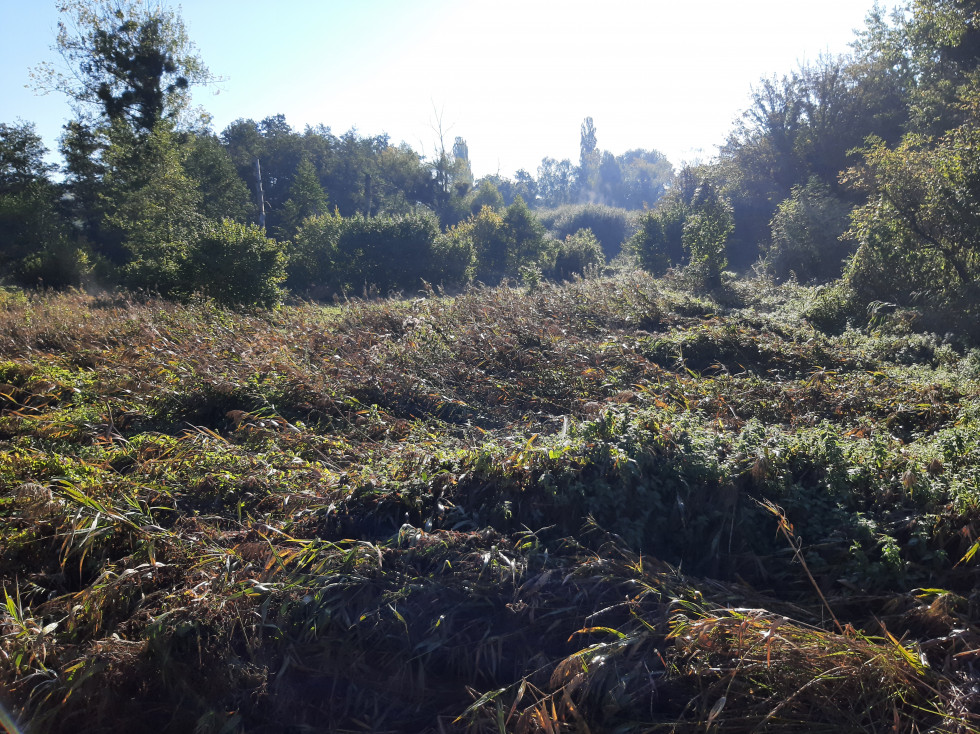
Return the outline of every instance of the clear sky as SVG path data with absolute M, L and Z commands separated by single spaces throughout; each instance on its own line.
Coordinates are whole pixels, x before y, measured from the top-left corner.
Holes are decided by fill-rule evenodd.
M 579 128 L 586 115 L 594 117 L 600 148 L 619 154 L 631 148 L 660 149 L 674 164 L 713 157 L 748 100 L 751 86 L 764 76 L 783 75 L 823 53 L 845 53 L 874 0 L 589 0 L 233 0 L 187 0 L 179 6 L 190 36 L 211 71 L 224 79 L 215 89 L 196 91 L 195 102 L 211 113 L 216 132 L 236 119 L 283 114 L 295 129 L 322 123 L 338 135 L 355 126 L 362 135 L 385 133 L 427 155 L 435 149 L 440 118 L 447 148 L 458 134 L 467 140 L 473 172 L 511 175 L 520 167 L 534 173 L 543 156 L 578 160 Z M 52 50 L 58 17 L 53 0 L 0 0 L 0 122 L 33 121 L 48 146 L 55 149 L 61 126 L 72 115 L 66 101 L 55 93 L 41 98 L 26 88 L 30 67 L 58 57 Z

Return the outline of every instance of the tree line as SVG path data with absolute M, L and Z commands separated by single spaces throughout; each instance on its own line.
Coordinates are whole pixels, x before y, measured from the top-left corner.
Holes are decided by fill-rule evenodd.
M 206 114 L 190 108 L 190 89 L 212 80 L 177 13 L 161 5 L 130 0 L 75 0 L 64 4 L 56 45 L 70 72 L 37 68 L 38 87 L 69 95 L 76 113 L 58 142 L 63 164 L 56 171 L 32 123 L 0 124 L 0 272 L 7 283 L 56 287 L 86 283 L 123 286 L 178 298 L 200 292 L 228 303 L 270 305 L 281 298 L 285 287 L 297 295 L 321 297 L 350 290 L 417 289 L 423 280 L 455 287 L 477 278 L 493 281 L 518 275 L 524 267 L 552 277 L 568 276 L 617 253 L 624 233 L 572 231 L 556 239 L 530 211 L 579 204 L 577 214 L 600 229 L 614 207 L 653 205 L 668 187 L 673 168 L 657 151 L 633 150 L 619 157 L 599 151 L 591 118 L 584 123 L 581 167 L 545 158 L 536 177 L 521 170 L 513 180 L 495 174 L 474 181 L 465 140 L 458 137 L 448 148 L 440 137 L 435 155 L 425 158 L 406 144 L 394 145 L 386 135 L 363 136 L 353 129 L 339 136 L 323 125 L 294 131 L 282 115 L 236 120 L 218 135 L 209 127 Z M 624 212 L 611 212 L 624 232 Z
M 915 0 L 887 14 L 877 5 L 855 37 L 849 55 L 821 58 L 786 75 L 762 80 L 753 90 L 751 104 L 713 162 L 680 171 L 663 199 L 642 217 L 631 246 L 646 267 L 656 270 L 686 264 L 705 284 L 717 285 L 724 268 L 761 267 L 777 278 L 830 284 L 809 312 L 813 320 L 833 328 L 882 308 L 901 310 L 927 328 L 945 331 L 954 325 L 978 337 L 978 283 L 980 263 L 980 3 L 967 0 Z
M 543 159 L 536 172 L 474 179 L 464 138 L 439 142 L 429 158 L 384 136 L 337 135 L 323 125 L 295 131 L 281 115 L 234 122 L 218 134 L 189 105 L 190 89 L 211 79 L 175 11 L 133 0 L 74 0 L 66 3 L 56 43 L 71 73 L 39 69 L 40 87 L 62 91 L 75 102 L 76 117 L 66 124 L 59 145 L 64 164 L 55 172 L 31 123 L 0 124 L 0 271 L 10 284 L 61 286 L 86 282 L 140 289 L 182 299 L 199 292 L 228 303 L 272 305 L 289 292 L 318 299 L 342 292 L 417 290 L 424 281 L 449 287 L 510 277 L 567 277 L 626 253 L 654 273 L 678 267 L 705 289 L 721 288 L 726 270 L 763 269 L 777 278 L 830 284 L 809 312 L 814 321 L 837 327 L 875 303 L 915 311 L 925 323 L 945 324 L 954 313 L 966 329 L 977 322 L 980 216 L 980 1 L 915 0 L 889 14 L 876 6 L 845 56 L 822 57 L 790 73 L 759 81 L 732 134 L 713 161 L 676 171 L 657 150 L 632 150 L 618 156 L 602 149 L 593 119 L 581 123 L 579 161 Z

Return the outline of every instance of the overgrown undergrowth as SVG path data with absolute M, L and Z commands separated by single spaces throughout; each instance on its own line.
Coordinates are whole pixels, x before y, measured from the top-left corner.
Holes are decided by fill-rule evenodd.
M 304 304 L 261 315 L 234 314 L 214 307 L 78 295 L 0 295 L 0 571 L 7 604 L 0 611 L 0 674 L 7 704 L 29 731 L 543 731 L 976 731 L 980 726 L 975 666 L 980 647 L 976 559 L 980 497 L 980 361 L 940 338 L 879 328 L 827 337 L 800 318 L 809 292 L 755 282 L 732 285 L 723 304 L 692 296 L 678 283 L 630 273 L 533 290 L 475 289 L 452 298 L 348 305 L 339 311 Z

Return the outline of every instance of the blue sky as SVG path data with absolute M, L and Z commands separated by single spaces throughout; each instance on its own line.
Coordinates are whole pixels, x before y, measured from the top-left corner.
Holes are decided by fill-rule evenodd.
M 216 132 L 237 118 L 261 118 L 282 112 L 294 128 L 323 123 L 339 134 L 355 126 L 362 135 L 385 133 L 428 155 L 436 148 L 440 118 L 448 147 L 457 134 L 467 139 L 474 172 L 512 175 L 519 167 L 534 172 L 542 156 L 578 158 L 579 126 L 586 115 L 595 118 L 599 146 L 618 154 L 636 147 L 661 149 L 673 163 L 712 158 L 747 102 L 751 86 L 763 77 L 790 72 L 802 61 L 845 51 L 874 0 L 823 0 L 819 4 L 794 0 L 604 0 L 496 0 L 492 3 L 467 0 L 187 0 L 179 7 L 190 36 L 211 71 L 224 79 L 214 90 L 198 90 L 194 100 L 211 114 Z M 58 58 L 52 50 L 58 17 L 53 0 L 0 0 L 0 56 L 5 72 L 0 81 L 0 122 L 33 121 L 49 147 L 55 148 L 61 126 L 72 115 L 66 101 L 55 93 L 41 98 L 25 88 L 33 65 Z

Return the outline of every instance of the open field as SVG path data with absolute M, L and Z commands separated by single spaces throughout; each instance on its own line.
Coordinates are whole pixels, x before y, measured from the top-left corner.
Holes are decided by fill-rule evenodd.
M 5 595 L 0 613 L 0 687 L 7 707 L 30 732 L 327 732 L 980 731 L 980 558 L 980 355 L 950 338 L 914 333 L 902 311 L 874 318 L 870 326 L 828 336 L 801 317 L 815 291 L 754 281 L 729 284 L 720 303 L 690 294 L 681 282 L 628 273 L 533 289 L 472 289 L 452 299 L 288 307 L 266 314 L 235 314 L 205 302 L 186 305 L 105 296 L 0 294 L 0 569 Z

